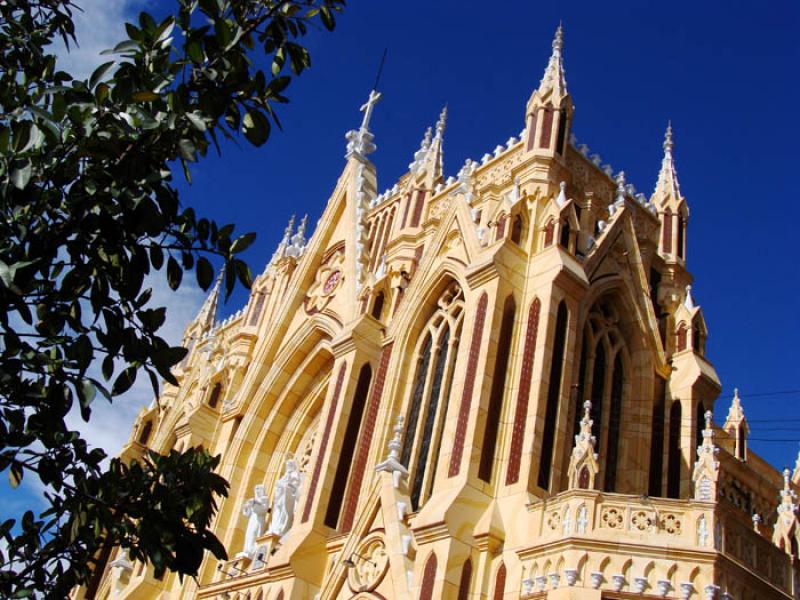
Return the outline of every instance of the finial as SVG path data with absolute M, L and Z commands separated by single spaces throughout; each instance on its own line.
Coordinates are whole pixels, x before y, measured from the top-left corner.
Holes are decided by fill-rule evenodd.
M 563 49 L 563 23 L 560 19 L 552 44 L 553 51 L 560 53 Z
M 562 181 L 560 184 L 560 191 L 556 199 L 556 202 L 559 207 L 561 207 L 565 205 L 567 201 L 566 193 L 565 192 L 566 186 L 566 182 Z
M 665 135 L 663 146 L 665 153 L 671 155 L 673 148 L 673 134 L 672 129 L 671 120 L 669 120 Z
M 567 95 L 565 76 L 562 58 L 562 54 L 564 42 L 563 26 L 559 24 L 552 43 L 552 53 L 539 87 L 539 93 L 542 95 L 552 90 L 554 94 L 563 95 Z
M 448 114 L 448 107 L 446 103 L 440 114 L 439 120 L 437 121 L 436 128 L 436 133 L 437 137 L 441 137 L 443 135 L 446 125 L 447 118 Z
M 364 113 L 360 129 L 348 131 L 345 137 L 348 141 L 346 157 L 357 156 L 363 159 L 369 154 L 375 151 L 376 148 L 373 142 L 374 136 L 369 130 L 369 126 L 375 105 L 382 99 L 382 94 L 375 89 L 372 89 L 366 102 L 361 106 L 359 110 Z
M 620 171 L 616 176 L 617 188 L 615 203 L 620 206 L 624 204 L 626 191 L 625 186 L 625 175 L 624 171 Z
M 687 284 L 686 289 L 686 298 L 684 304 L 687 309 L 692 310 L 696 307 L 694 300 L 691 293 L 692 286 Z
M 711 428 L 711 423 L 713 415 L 711 410 L 707 410 L 704 415 L 706 426 L 706 430 L 710 430 Z

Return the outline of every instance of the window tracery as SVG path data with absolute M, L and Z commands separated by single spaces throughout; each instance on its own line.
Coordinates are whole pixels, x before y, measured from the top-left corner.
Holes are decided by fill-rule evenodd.
M 455 364 L 463 320 L 464 306 L 463 292 L 458 284 L 452 283 L 437 301 L 437 308 L 420 333 L 421 342 L 416 357 L 417 368 L 414 376 L 401 461 L 409 468 L 412 510 L 417 510 L 432 493 L 444 425 L 446 419 L 449 395 L 455 368 Z

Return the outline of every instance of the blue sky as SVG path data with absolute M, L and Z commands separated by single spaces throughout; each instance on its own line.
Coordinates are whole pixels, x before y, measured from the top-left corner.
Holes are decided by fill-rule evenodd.
M 450 107 L 445 143 L 445 175 L 455 175 L 466 158 L 477 159 L 522 129 L 525 103 L 542 76 L 558 20 L 564 20 L 566 79 L 576 107 L 573 133 L 647 195 L 652 193 L 661 160 L 663 134 L 668 118 L 673 122 L 678 175 L 691 210 L 688 239 L 688 264 L 695 276 L 694 299 L 703 307 L 710 331 L 707 353 L 722 379 L 723 392 L 717 403 L 716 421 L 723 422 L 734 387 L 739 387 L 752 430 L 751 447 L 776 466 L 793 465 L 800 444 L 800 369 L 797 365 L 799 275 L 794 229 L 800 218 L 794 174 L 798 172 L 800 86 L 798 82 L 800 11 L 796 2 L 776 0 L 761 8 L 746 2 L 510 2 L 502 3 L 444 0 L 395 3 L 352 0 L 333 34 L 318 32 L 307 39 L 314 65 L 286 91 L 292 102 L 278 110 L 285 131 L 276 131 L 265 147 L 225 145 L 222 158 L 211 156 L 193 169 L 194 185 L 181 185 L 183 201 L 220 222 L 234 222 L 244 231 L 257 231 L 258 239 L 245 256 L 257 274 L 269 259 L 290 215 L 307 213 L 315 224 L 344 164 L 345 132 L 361 123 L 358 109 L 372 87 L 381 53 L 389 48 L 380 87 L 384 95 L 371 121 L 378 149 L 374 155 L 381 191 L 403 174 L 427 127 L 434 124 L 444 103 Z M 83 51 L 67 59 L 72 70 L 90 74 L 94 54 L 118 40 L 125 16 L 130 19 L 142 5 L 162 11 L 167 2 L 75 0 L 86 9 L 78 28 Z M 114 453 L 120 446 L 139 407 L 150 400 L 145 387 L 111 407 L 99 408 L 90 426 L 83 426 L 89 439 Z M 185 285 L 179 297 L 159 296 L 171 309 L 169 336 L 175 339 L 203 299 L 198 289 Z M 34 485 L 12 494 L 2 481 L 0 495 L 11 514 L 38 494 Z M 220 312 L 224 317 L 244 304 L 245 294 L 239 291 Z
M 259 232 L 258 241 L 248 256 L 256 271 L 269 259 L 289 214 L 309 212 L 312 224 L 320 214 L 344 164 L 344 133 L 360 123 L 358 108 L 369 92 L 383 48 L 389 48 L 380 87 L 385 97 L 375 110 L 372 127 L 379 150 L 371 158 L 377 164 L 380 190 L 389 187 L 406 169 L 426 127 L 433 124 L 445 102 L 450 113 L 445 140 L 445 174 L 454 176 L 466 158 L 476 159 L 522 129 L 525 105 L 546 64 L 555 27 L 564 20 L 566 79 L 576 107 L 573 133 L 648 195 L 652 192 L 660 165 L 663 135 L 668 119 L 673 121 L 678 174 L 691 211 L 688 239 L 688 263 L 696 279 L 693 290 L 709 324 L 708 356 L 717 369 L 724 388 L 716 407 L 716 421 L 724 422 L 733 388 L 738 385 L 752 429 L 751 447 L 777 466 L 793 465 L 800 443 L 800 393 L 764 396 L 758 394 L 800 389 L 796 346 L 800 332 L 800 269 L 795 259 L 795 227 L 800 217 L 794 173 L 798 172 L 800 85 L 798 81 L 800 13 L 797 3 L 774 1 L 762 10 L 747 2 L 651 2 L 491 3 L 438 0 L 434 2 L 352 2 L 333 35 L 314 36 L 311 46 L 313 67 L 289 88 L 291 103 L 279 111 L 285 129 L 259 151 L 233 149 L 201 166 L 187 198 L 203 212 Z M 766 438 L 792 441 L 767 443 Z M 758 419 L 786 420 L 783 424 Z

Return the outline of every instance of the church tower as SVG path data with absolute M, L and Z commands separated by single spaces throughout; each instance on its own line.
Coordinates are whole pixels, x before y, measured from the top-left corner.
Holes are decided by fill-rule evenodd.
M 779 473 L 746 447 L 748 427 L 737 392 L 724 426 L 714 425 L 712 411 L 722 387 L 705 348 L 708 329 L 687 262 L 688 208 L 678 183 L 672 127 L 668 125 L 656 188 L 650 199 L 571 134 L 575 109 L 564 77 L 564 29 L 558 26 L 543 77 L 526 104 L 524 130 L 445 176 L 443 150 L 447 108 L 424 134 L 405 174 L 380 193 L 371 118 L 382 102 L 397 102 L 372 90 L 362 108 L 361 126 L 347 133 L 344 168 L 313 232 L 291 221 L 276 252 L 254 284 L 247 307 L 220 323 L 215 320 L 219 282 L 186 334 L 190 352 L 178 373 L 179 386 L 166 386 L 159 406 L 142 410 L 123 456 L 133 461 L 148 448 L 160 452 L 200 445 L 223 457 L 218 471 L 232 483 L 213 526 L 230 559 L 218 564 L 207 557 L 196 580 L 154 579 L 149 565 L 133 564 L 118 552 L 104 576 L 96 597 L 282 600 L 449 599 L 728 599 L 797 597 L 797 475 Z

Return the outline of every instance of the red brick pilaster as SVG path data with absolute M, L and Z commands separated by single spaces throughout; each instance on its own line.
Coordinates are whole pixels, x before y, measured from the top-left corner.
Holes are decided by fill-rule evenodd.
M 523 359 L 520 376 L 520 380 L 512 433 L 511 447 L 506 480 L 506 486 L 518 482 L 521 463 L 521 457 L 529 399 L 532 373 L 541 307 L 540 299 L 535 298 L 530 306 L 523 355 Z
M 457 476 L 460 470 L 466 437 L 466 433 L 479 358 L 482 342 L 482 337 L 488 302 L 488 296 L 485 291 L 479 299 L 469 354 L 465 381 L 459 411 L 455 438 L 447 477 Z
M 341 390 L 344 380 L 347 365 L 346 362 L 341 365 L 337 378 L 334 391 L 332 396 L 331 403 L 326 420 L 322 438 L 306 500 L 303 514 L 301 522 L 305 523 L 309 519 L 318 483 L 325 457 L 326 451 L 330 436 Z
M 352 526 L 363 480 L 375 427 L 393 343 L 388 343 L 382 350 L 379 368 L 373 386 L 369 404 L 359 438 L 359 444 L 356 456 L 350 476 L 350 482 L 340 529 L 343 532 L 349 532 Z

